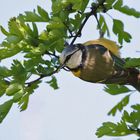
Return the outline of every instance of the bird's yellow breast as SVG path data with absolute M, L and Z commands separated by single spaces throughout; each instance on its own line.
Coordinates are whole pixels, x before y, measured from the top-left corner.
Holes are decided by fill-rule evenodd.
M 76 71 L 72 71 L 72 72 L 76 77 L 80 77 L 81 73 L 81 70 L 79 69 Z

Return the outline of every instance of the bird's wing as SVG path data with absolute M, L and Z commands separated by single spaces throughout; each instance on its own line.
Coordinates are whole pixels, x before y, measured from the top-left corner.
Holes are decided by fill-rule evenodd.
M 124 69 L 125 61 L 123 59 L 115 55 L 110 51 L 111 56 L 114 62 L 114 68 L 117 70 L 124 70 L 125 68 Z
M 86 46 L 90 46 L 94 45 L 98 46 L 101 53 L 106 51 L 106 49 L 109 50 L 111 56 L 114 62 L 114 68 L 117 70 L 123 70 L 124 68 L 125 61 L 122 59 L 120 57 L 119 47 L 116 43 L 116 42 L 103 38 L 98 38 L 100 39 L 88 41 L 85 43 L 83 44 Z
M 96 44 L 104 46 L 106 48 L 115 55 L 119 57 L 120 57 L 119 47 L 116 43 L 116 42 L 103 38 L 98 38 L 100 39 L 88 41 L 84 43 L 85 46 L 92 45 L 93 44 L 95 44 L 98 45 Z

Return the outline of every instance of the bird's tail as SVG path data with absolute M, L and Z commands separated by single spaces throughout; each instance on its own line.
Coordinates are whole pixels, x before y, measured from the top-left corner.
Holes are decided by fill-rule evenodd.
M 124 67 L 126 62 L 125 63 L 124 59 L 122 59 L 115 55 L 110 52 L 114 62 L 114 66 L 116 71 L 116 74 L 112 75 L 110 78 L 105 81 L 106 83 L 113 84 L 129 85 L 131 85 L 136 89 L 139 91 L 140 91 L 140 71 L 138 69 L 134 68 L 126 68 Z
M 136 69 L 129 69 L 128 83 L 129 84 L 136 88 L 139 92 L 140 90 L 140 71 L 139 71 Z
M 139 91 L 140 91 L 140 71 L 134 68 L 128 68 L 130 69 L 125 69 L 124 71 L 124 69 L 120 71 L 119 71 L 114 75 L 107 79 L 102 83 L 106 84 L 114 84 L 127 85 L 131 85 L 136 89 Z

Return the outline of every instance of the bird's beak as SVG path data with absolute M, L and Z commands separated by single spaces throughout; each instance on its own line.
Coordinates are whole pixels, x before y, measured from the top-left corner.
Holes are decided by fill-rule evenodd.
M 58 72 L 63 68 L 65 67 L 65 64 L 66 63 L 62 64 L 57 68 L 57 72 Z

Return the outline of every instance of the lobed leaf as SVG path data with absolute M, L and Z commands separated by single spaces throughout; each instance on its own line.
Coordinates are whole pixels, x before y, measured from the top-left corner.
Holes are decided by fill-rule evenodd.
M 6 95 L 10 96 L 13 95 L 18 92 L 23 90 L 23 88 L 21 84 L 17 83 L 11 83 L 6 90 Z
M 49 17 L 48 12 L 39 6 L 37 6 L 37 10 L 39 14 L 44 20 L 49 21 L 50 18 Z
M 57 83 L 57 79 L 53 76 L 52 75 L 52 79 L 46 83 L 50 84 L 50 86 L 54 89 L 58 89 L 59 88 Z
M 121 112 L 126 105 L 128 105 L 129 101 L 130 94 L 126 96 L 122 99 L 122 100 L 109 111 L 108 114 L 109 115 L 115 116 L 116 112 L 119 111 Z
M 103 123 L 103 125 L 99 128 L 97 130 L 96 134 L 98 137 L 107 136 L 123 136 L 131 134 L 137 134 L 135 135 L 139 136 L 139 132 L 140 118 L 140 104 L 137 104 L 130 107 L 134 110 L 130 113 L 129 113 L 126 111 L 125 110 L 122 116 L 121 121 L 117 123 L 107 122 Z
M 134 129 L 135 130 L 137 130 L 138 126 L 139 128 L 140 122 L 140 116 L 139 118 L 140 114 L 140 104 L 135 104 L 137 105 L 133 105 L 130 107 L 134 110 L 129 114 L 128 112 L 124 111 L 122 118 L 122 119 L 130 125 L 130 127 Z
M 20 107 L 20 111 L 23 111 L 27 109 L 29 101 L 29 95 L 31 94 L 26 93 L 20 100 L 18 103 L 19 107 Z M 16 99 L 15 100 L 16 102 Z
M 131 68 L 140 67 L 140 58 L 130 58 L 132 59 L 127 59 L 124 67 L 127 68 Z
M 38 10 L 39 14 L 36 13 L 35 10 L 33 12 L 29 11 L 27 11 L 26 10 L 25 15 L 21 14 L 18 16 L 18 19 L 25 20 L 23 21 L 30 22 L 48 22 L 49 21 L 49 17 L 46 11 L 40 7 L 38 7 Z M 46 14 L 46 18 L 45 16 Z
M 102 137 L 103 136 L 125 136 L 133 133 L 128 127 L 126 123 L 124 122 L 126 121 L 122 121 L 116 124 L 111 122 L 107 122 L 103 123 L 101 127 L 97 129 L 96 136 L 97 134 L 98 138 Z
M 118 40 L 120 44 L 123 44 L 123 41 L 130 42 L 130 41 L 132 37 L 128 32 L 124 31 L 124 25 L 122 21 L 117 19 L 113 19 L 113 32 L 118 36 Z
M 6 116 L 10 110 L 13 104 L 13 100 L 9 100 L 4 103 L 0 105 L 0 122 L 1 124 L 3 120 Z
M 113 5 L 115 6 L 113 6 L 115 10 L 119 10 L 118 11 L 127 15 L 137 17 L 135 18 L 140 18 L 140 11 L 137 11 L 133 8 L 131 8 L 126 5 L 123 6 L 123 0 L 119 0 Z
M 0 30 L 4 35 L 8 36 L 9 34 L 10 33 L 6 31 L 6 28 L 5 30 L 3 26 L 0 26 Z
M 8 23 L 8 28 L 11 35 L 13 35 L 17 36 L 21 38 L 23 38 L 23 34 L 24 34 L 22 29 L 23 29 L 20 24 L 19 20 L 18 20 L 14 17 L 13 19 L 12 17 Z
M 130 92 L 131 90 L 125 86 L 123 85 L 109 84 L 107 84 L 104 90 L 108 93 L 112 95 L 124 94 Z
M 0 97 L 4 95 L 6 91 L 7 87 L 8 89 L 9 83 L 9 82 L 5 80 L 1 79 L 0 82 Z
M 16 80 L 20 83 L 24 83 L 27 77 L 27 72 L 24 66 L 21 62 L 17 60 L 13 60 L 12 67 L 11 68 L 13 77 L 14 75 L 15 80 Z
M 4 66 L 0 66 L 0 77 L 7 77 L 11 76 L 11 72 L 8 68 Z
M 107 33 L 107 36 L 110 36 L 109 28 L 108 27 L 104 17 L 101 15 L 100 16 L 99 21 L 101 28 L 101 30 L 104 34 Z M 99 28 L 99 27 L 98 26 L 98 28 Z
M 25 90 L 21 89 L 19 91 L 14 94 L 13 98 L 13 102 L 19 102 L 23 96 L 24 95 L 24 91 Z

